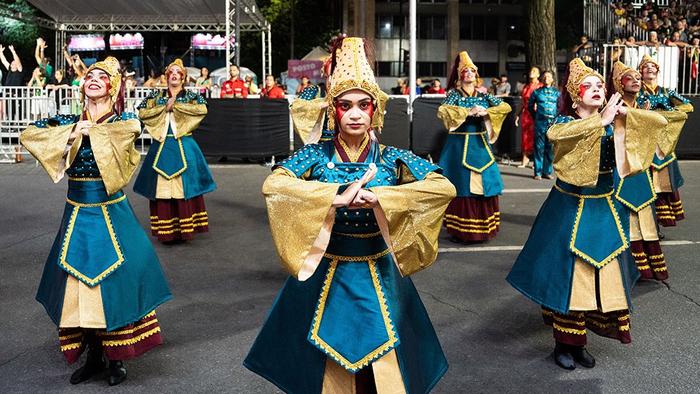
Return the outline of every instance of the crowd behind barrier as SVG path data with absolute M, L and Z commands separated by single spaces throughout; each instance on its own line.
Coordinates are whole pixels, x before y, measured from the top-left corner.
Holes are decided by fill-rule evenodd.
M 256 96 L 251 95 L 245 100 L 209 98 L 209 114 L 195 135 L 206 155 L 214 158 L 224 156 L 239 158 L 269 158 L 273 156 L 285 156 L 302 145 L 294 133 L 288 104 L 296 97 L 291 95 L 284 99 L 255 100 Z M 58 114 L 79 114 L 81 107 L 79 89 L 75 87 L 51 90 L 23 87 L 0 87 L 0 162 L 10 163 L 27 154 L 19 144 L 19 134 L 33 121 Z M 413 103 L 412 121 L 409 113 L 408 96 L 392 95 L 388 103 L 384 127 L 380 136 L 382 143 L 413 150 L 417 154 L 437 160 L 447 132 L 435 114 L 445 95 L 419 95 Z M 521 108 L 520 97 L 510 96 L 503 98 L 513 109 L 503 126 L 500 136 L 494 147 L 497 155 L 507 161 L 520 153 L 520 128 L 515 125 L 514 118 Z M 696 138 L 690 133 L 684 133 L 678 150 L 681 157 L 700 157 L 700 137 Z M 154 88 L 136 88 L 129 92 L 125 104 L 126 110 L 135 112 L 139 103 L 152 92 Z M 137 148 L 142 154 L 146 154 L 152 138 L 144 131 L 137 141 Z M 696 116 L 692 113 L 688 122 L 689 130 L 700 126 L 700 116 L 696 123 Z M 678 87 L 681 92 L 687 93 L 685 86 L 681 80 Z M 700 98 L 691 97 L 694 103 L 700 102 Z M 696 84 L 692 87 L 697 90 Z

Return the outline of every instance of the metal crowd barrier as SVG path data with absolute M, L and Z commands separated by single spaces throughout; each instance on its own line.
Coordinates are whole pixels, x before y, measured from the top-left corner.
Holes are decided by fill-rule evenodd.
M 19 143 L 19 134 L 34 121 L 60 114 L 66 115 L 71 114 L 77 115 L 81 113 L 82 108 L 80 88 L 76 86 L 55 88 L 13 87 L 0 86 L 0 163 L 13 163 L 21 160 L 22 155 L 28 154 Z M 137 87 L 126 92 L 125 103 L 125 110 L 135 112 L 137 107 L 155 88 Z M 145 130 L 138 139 L 135 145 L 141 154 L 145 154 L 152 140 L 150 136 Z M 197 92 L 208 98 L 210 94 L 209 90 L 191 87 L 185 89 Z

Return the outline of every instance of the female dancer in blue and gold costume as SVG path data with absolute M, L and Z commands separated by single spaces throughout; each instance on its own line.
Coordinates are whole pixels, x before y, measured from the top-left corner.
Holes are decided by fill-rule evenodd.
M 376 84 L 363 38 L 347 37 L 335 41 L 329 88 L 329 124 L 337 132 L 333 140 L 318 144 L 309 144 L 275 168 L 263 186 L 273 238 L 284 266 L 291 273 L 243 365 L 290 393 L 353 393 L 358 392 L 425 393 L 431 390 L 447 369 L 447 363 L 431 323 L 409 275 L 432 265 L 437 255 L 437 240 L 445 208 L 455 194 L 455 189 L 439 172 L 438 167 L 406 151 L 381 145 L 369 137 L 369 130 L 381 128 L 387 97 Z
M 617 200 L 630 210 L 630 231 L 631 251 L 642 278 L 649 279 L 664 280 L 668 278 L 668 271 L 664 256 L 659 241 L 653 204 L 656 199 L 656 195 L 652 175 L 652 169 L 648 168 L 638 174 L 622 179 L 617 178 L 617 182 L 615 196 Z M 650 109 L 650 103 L 644 97 L 639 94 L 642 85 L 641 74 L 636 70 L 626 66 L 618 60 L 613 66 L 612 79 L 612 87 L 614 91 L 622 95 L 624 106 L 631 108 Z M 672 146 L 676 142 L 667 140 L 668 134 L 655 132 L 659 135 L 658 152 L 672 151 Z M 617 127 L 623 121 L 619 119 L 615 123 Z
M 552 169 L 553 153 L 552 145 L 547 139 L 546 132 L 553 123 L 557 116 L 558 100 L 560 96 L 559 90 L 554 85 L 553 71 L 547 70 L 542 75 L 542 80 L 543 86 L 533 92 L 528 101 L 528 110 L 534 120 L 534 179 L 541 179 L 543 175 L 546 179 L 552 179 L 553 167 Z
M 134 185 L 134 190 L 150 200 L 150 218 L 152 234 L 162 242 L 182 241 L 192 239 L 195 233 L 207 232 L 209 223 L 203 195 L 213 191 L 216 187 L 203 154 L 192 136 L 207 113 L 206 103 L 202 96 L 194 92 L 184 90 L 183 86 L 186 70 L 181 60 L 177 59 L 166 68 L 168 91 L 156 91 L 139 105 L 139 117 L 154 140 L 145 159 Z
M 661 136 L 663 140 L 676 141 L 668 148 L 673 148 L 663 156 L 655 156 L 652 165 L 653 180 L 657 196 L 655 205 L 658 222 L 663 226 L 675 226 L 677 221 L 683 220 L 685 216 L 679 190 L 684 182 L 675 154 L 675 146 L 687 118 L 687 113 L 693 112 L 693 107 L 688 100 L 672 90 L 657 85 L 657 77 L 660 70 L 659 64 L 648 55 L 644 55 L 637 69 L 642 75 L 643 83 L 641 98 L 650 102 L 650 109 L 656 110 L 668 120 L 668 124 Z
M 449 205 L 445 218 L 445 225 L 449 234 L 458 242 L 485 241 L 495 237 L 500 227 L 500 213 L 498 196 L 502 193 L 503 183 L 491 147 L 498 137 L 505 118 L 512 108 L 500 99 L 488 94 L 476 92 L 477 69 L 467 52 L 461 52 L 455 59 L 448 85 L 449 92 L 445 100 L 438 110 L 438 115 L 449 133 L 441 154 L 439 164 L 447 178 L 456 186 L 457 196 Z M 454 88 L 457 81 L 461 81 L 461 87 Z
M 134 114 L 122 112 L 124 91 L 118 61 L 112 56 L 89 67 L 82 88 L 85 106 L 82 116 L 62 116 L 37 122 L 22 133 L 21 142 L 42 165 L 54 182 L 58 182 L 67 174 L 69 178 L 67 200 L 60 229 L 46 262 L 37 297 L 59 329 L 61 350 L 69 363 L 75 362 L 87 346 L 88 352 L 86 363 L 72 374 L 70 382 L 76 385 L 103 371 L 108 360 L 108 381 L 110 385 L 120 384 L 126 377 L 126 369 L 121 361 L 139 356 L 163 341 L 154 309 L 172 297 L 155 252 L 121 189 L 128 183 L 141 158 L 133 143 L 141 131 L 140 123 Z
M 577 363 L 588 368 L 595 366 L 595 359 L 585 350 L 586 330 L 627 343 L 631 342 L 630 329 L 630 290 L 639 276 L 629 249 L 629 211 L 614 197 L 615 176 L 623 178 L 643 171 L 649 167 L 656 147 L 657 133 L 667 122 L 655 112 L 625 107 L 618 92 L 614 94 L 599 114 L 605 99 L 604 79 L 578 59 L 571 60 L 566 88 L 568 94 L 562 112 L 568 112 L 571 116 L 559 116 L 547 134 L 555 149 L 554 167 L 557 177 L 556 183 L 539 212 L 527 241 L 507 278 L 510 284 L 526 296 L 542 306 L 545 323 L 552 326 L 555 340 L 554 360 L 561 368 L 574 369 Z

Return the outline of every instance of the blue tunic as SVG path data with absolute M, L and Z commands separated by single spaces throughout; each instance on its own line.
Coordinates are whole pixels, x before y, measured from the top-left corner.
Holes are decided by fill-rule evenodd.
M 408 393 L 427 393 L 447 371 L 447 362 L 426 311 L 410 278 L 401 276 L 380 233 L 372 209 L 351 210 L 339 207 L 326 253 L 312 277 L 302 282 L 290 276 L 279 294 L 262 329 L 244 363 L 247 368 L 264 377 L 288 393 L 321 393 L 326 358 L 334 359 L 352 374 L 392 350 L 396 351 L 404 385 Z M 439 171 L 438 167 L 404 150 L 388 147 L 382 149 L 373 142 L 367 159 L 361 163 L 345 163 L 336 156 L 333 141 L 323 143 L 307 145 L 279 165 L 299 177 L 308 174 L 304 179 L 333 183 L 348 183 L 359 179 L 373 162 L 378 166 L 377 175 L 368 187 L 397 185 L 399 166 L 406 167 L 416 180 L 423 180 L 430 172 Z
M 439 164 L 443 171 L 444 176 L 448 178 L 456 188 L 458 197 L 474 197 L 470 191 L 470 185 L 471 171 L 481 173 L 482 177 L 484 197 L 490 197 L 500 195 L 503 189 L 503 185 L 499 170 L 488 139 L 488 132 L 482 118 L 476 117 L 468 117 L 465 122 L 454 131 L 449 132 L 440 156 Z M 479 93 L 471 97 L 463 96 L 455 90 L 451 90 L 442 104 L 471 108 L 477 105 L 487 108 L 501 104 L 502 100 L 489 94 Z
M 651 110 L 664 110 L 669 111 L 676 110 L 675 107 L 680 104 L 688 104 L 690 101 L 673 90 L 658 86 L 656 93 L 646 88 L 644 88 L 638 97 L 638 102 L 649 101 Z M 684 183 L 676 157 L 675 152 L 672 152 L 664 158 L 660 158 L 655 155 L 651 165 L 654 169 L 659 170 L 668 167 L 672 190 L 677 191 Z
M 172 297 L 157 256 L 150 241 L 138 221 L 125 195 L 121 190 L 108 197 L 88 138 L 83 138 L 78 154 L 66 173 L 69 177 L 67 201 L 59 231 L 46 262 L 36 298 L 44 307 L 56 325 L 60 325 L 67 277 L 71 275 L 89 286 L 100 286 L 107 331 L 112 331 L 138 320 Z M 40 128 L 55 124 L 64 125 L 75 123 L 80 119 L 76 116 L 61 116 L 48 120 L 39 121 L 35 125 Z M 136 118 L 134 114 L 124 113 L 119 118 L 113 117 L 110 122 Z
M 197 143 L 191 135 L 186 135 L 176 139 L 170 127 L 163 143 L 153 140 L 137 177 L 133 188 L 135 192 L 151 200 L 156 200 L 157 179 L 159 171 L 163 172 L 169 176 L 179 174 L 182 178 L 183 187 L 185 199 L 190 199 L 214 191 L 216 186 L 204 156 Z M 175 102 L 184 103 L 206 104 L 204 98 L 199 94 L 189 91 L 183 91 L 178 96 Z M 167 104 L 168 96 L 157 91 L 139 105 L 139 109 L 145 108 L 148 100 L 155 100 L 157 106 L 163 106 Z M 158 157 L 158 166 L 154 166 Z
M 627 303 L 631 309 L 630 291 L 639 275 L 629 249 L 629 213 L 618 200 L 613 197 L 616 174 L 613 129 L 608 125 L 601 146 L 600 172 L 596 186 L 592 188 L 577 187 L 559 179 L 538 213 L 527 241 L 507 277 L 507 281 L 516 289 L 538 304 L 561 313 L 568 313 L 572 288 L 574 266 L 577 257 L 599 269 L 617 258 L 627 297 Z M 569 123 L 574 118 L 559 116 L 555 123 Z
M 528 104 L 528 110 L 531 114 L 534 120 L 535 143 L 534 156 L 534 169 L 535 175 L 547 175 L 552 173 L 553 150 L 552 145 L 548 140 L 546 136 L 546 132 L 553 123 L 557 115 L 557 104 L 560 94 L 559 90 L 554 87 L 547 87 L 545 86 L 534 91 L 530 97 Z M 535 112 L 535 104 L 537 107 Z

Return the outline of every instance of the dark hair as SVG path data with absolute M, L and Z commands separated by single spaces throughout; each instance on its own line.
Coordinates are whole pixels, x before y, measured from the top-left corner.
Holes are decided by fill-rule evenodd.
M 508 75 L 506 74 L 502 74 L 501 73 L 500 78 L 506 77 L 507 79 Z
M 559 114 L 572 116 L 576 113 L 573 109 L 573 101 L 568 92 L 566 88 L 570 73 L 570 69 L 568 65 L 567 67 L 564 76 L 562 85 L 560 90 L 560 94 L 558 102 L 558 112 Z
M 554 72 L 550 69 L 546 69 L 543 71 L 541 71 L 539 80 L 543 83 L 545 82 L 544 79 L 544 75 L 548 73 L 552 76 L 553 79 L 556 83 L 556 79 L 554 77 Z

